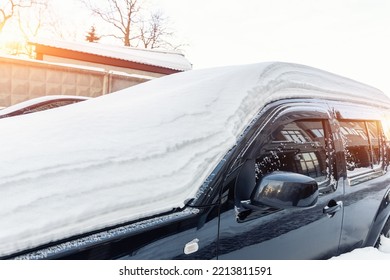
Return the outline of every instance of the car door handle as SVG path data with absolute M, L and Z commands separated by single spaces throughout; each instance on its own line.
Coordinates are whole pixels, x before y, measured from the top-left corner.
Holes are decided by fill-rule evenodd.
M 336 202 L 335 200 L 331 200 L 328 204 L 328 205 L 323 208 L 323 213 L 329 215 L 327 216 L 333 217 L 335 213 L 342 209 L 343 205 L 342 201 L 338 201 Z

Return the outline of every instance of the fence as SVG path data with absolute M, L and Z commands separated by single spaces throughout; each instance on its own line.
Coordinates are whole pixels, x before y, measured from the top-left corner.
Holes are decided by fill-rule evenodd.
M 109 71 L 98 68 L 84 67 L 56 64 L 39 61 L 22 59 L 10 57 L 0 57 L 0 107 L 6 107 L 33 98 L 49 95 L 75 95 L 80 96 L 95 97 L 109 93 L 141 83 L 150 79 L 149 77 L 139 76 Z

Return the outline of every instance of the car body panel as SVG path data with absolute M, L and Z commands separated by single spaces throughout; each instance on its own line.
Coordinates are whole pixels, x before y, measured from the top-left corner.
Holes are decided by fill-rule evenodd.
M 225 203 L 222 207 L 220 224 L 219 259 L 312 259 L 327 258 L 336 254 L 338 250 L 343 214 L 342 208 L 338 212 L 331 216 L 324 214 L 324 208 L 332 201 L 341 201 L 343 192 L 343 182 L 340 180 L 331 182 L 336 190 L 331 194 L 320 196 L 316 205 L 308 209 L 284 209 L 277 211 L 267 211 L 259 214 L 253 213 L 257 216 L 249 221 L 239 222 L 236 216 L 235 205 L 227 197 Z M 252 139 L 246 153 L 243 157 L 252 157 L 267 140 L 273 129 L 282 123 L 298 118 L 312 119 L 314 118 L 326 120 L 330 118 L 326 104 L 313 103 L 309 100 L 301 101 L 297 100 L 278 104 L 267 112 L 265 116 L 273 115 L 272 111 L 278 114 L 270 124 L 260 117 L 258 121 L 264 124 L 259 124 L 257 130 Z M 236 243 L 232 240 L 242 240 Z

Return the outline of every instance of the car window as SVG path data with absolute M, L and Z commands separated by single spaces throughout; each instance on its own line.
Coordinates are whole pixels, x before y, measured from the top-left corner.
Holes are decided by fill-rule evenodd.
M 345 152 L 345 157 L 348 177 L 351 185 L 354 185 L 372 178 L 376 177 L 381 174 L 382 160 L 383 154 L 380 149 L 381 144 L 380 130 L 377 121 L 340 121 L 340 130 L 343 141 Z
M 371 145 L 372 155 L 372 161 L 373 167 L 374 169 L 380 167 L 381 167 L 382 159 L 382 155 L 380 149 L 381 146 L 380 141 L 380 130 L 378 127 L 378 122 L 374 122 L 370 121 L 372 122 L 366 122 L 369 136 L 369 140 Z
M 256 160 L 256 179 L 259 180 L 265 175 L 274 171 L 287 171 L 301 174 L 309 176 L 316 180 L 319 185 L 320 193 L 326 193 L 334 191 L 331 185 L 330 159 L 328 158 L 330 154 L 328 150 L 333 145 L 327 135 L 329 135 L 324 125 L 327 121 L 323 120 L 296 120 L 284 124 L 274 129 L 267 144 L 262 149 L 260 155 Z

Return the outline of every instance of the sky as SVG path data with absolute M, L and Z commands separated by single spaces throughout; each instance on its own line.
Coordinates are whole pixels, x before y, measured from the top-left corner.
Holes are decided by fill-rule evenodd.
M 390 18 L 388 14 L 390 10 L 390 1 L 384 0 L 219 0 L 147 0 L 150 9 L 160 10 L 168 17 L 179 42 L 185 44 L 183 51 L 195 69 L 229 65 L 254 63 L 266 61 L 283 61 L 305 64 L 342 75 L 374 86 L 390 94 L 390 80 L 387 76 L 387 67 L 390 63 Z M 85 33 L 95 21 L 83 8 L 79 0 L 50 0 L 60 16 L 71 26 L 77 25 L 77 28 Z M 94 0 L 97 3 L 105 0 Z
M 238 1 L 230 0 L 167 1 L 155 0 L 173 20 L 180 36 L 188 41 L 189 46 L 186 50 L 187 57 L 193 64 L 195 68 L 211 67 L 224 65 L 254 63 L 264 61 L 284 61 L 304 64 L 323 69 L 364 82 L 390 93 L 390 83 L 387 69 L 390 64 L 390 19 L 389 15 L 390 7 L 390 1 L 386 0 L 247 0 Z

